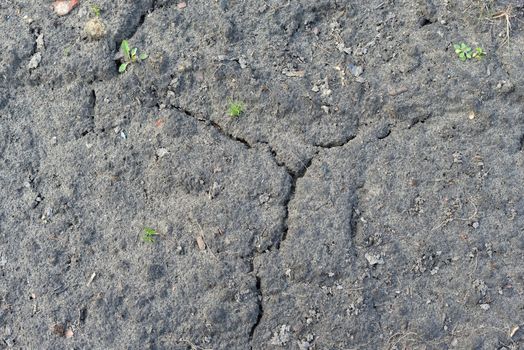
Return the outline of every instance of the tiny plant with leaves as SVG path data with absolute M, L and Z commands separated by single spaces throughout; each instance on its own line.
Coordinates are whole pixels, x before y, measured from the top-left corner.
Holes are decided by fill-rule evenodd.
M 154 243 L 154 237 L 158 235 L 157 231 L 155 229 L 147 227 L 145 227 L 144 230 L 144 234 L 142 237 L 143 241 L 147 243 Z
M 471 47 L 470 47 L 464 43 L 459 43 L 461 44 L 454 44 L 454 48 L 456 53 L 461 61 L 465 61 L 468 59 L 472 58 L 472 51 Z
M 479 60 L 486 55 L 482 48 L 478 47 L 474 50 L 466 44 L 465 43 L 461 43 L 459 44 L 455 44 L 453 45 L 455 52 L 458 56 L 460 60 L 464 62 L 465 61 L 469 59 L 475 58 Z
M 477 47 L 473 53 L 473 57 L 479 60 L 481 60 L 486 54 L 482 48 L 478 47 Z
M 91 7 L 91 11 L 94 17 L 100 17 L 101 9 L 98 5 L 92 5 Z
M 243 112 L 244 114 L 244 105 L 242 102 L 238 101 L 231 101 L 229 104 L 227 112 L 230 117 L 239 117 Z
M 120 47 L 120 53 L 119 57 L 121 62 L 118 69 L 120 73 L 124 73 L 126 70 L 129 64 L 142 61 L 147 59 L 148 55 L 146 53 L 142 53 L 138 54 L 138 48 L 135 47 L 131 49 L 127 40 L 123 40 Z

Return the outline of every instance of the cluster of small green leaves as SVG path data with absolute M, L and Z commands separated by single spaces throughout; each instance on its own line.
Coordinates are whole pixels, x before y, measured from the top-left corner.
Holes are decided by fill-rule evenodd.
M 98 5 L 92 5 L 91 7 L 91 11 L 94 16 L 96 17 L 100 17 L 101 9 Z
M 231 101 L 229 104 L 227 112 L 230 117 L 239 117 L 244 111 L 244 105 L 242 102 L 238 101 Z
M 144 234 L 142 237 L 143 241 L 147 243 L 154 243 L 154 237 L 158 235 L 157 231 L 154 229 L 147 227 L 145 227 L 144 230 Z
M 122 56 L 120 65 L 118 71 L 123 74 L 126 70 L 128 65 L 132 63 L 139 62 L 144 60 L 149 56 L 145 53 L 138 54 L 138 48 L 133 48 L 131 49 L 127 40 L 123 40 L 120 47 L 120 52 Z
M 454 44 L 454 49 L 460 60 L 464 62 L 465 61 L 469 59 L 475 58 L 479 60 L 486 55 L 482 48 L 478 47 L 474 50 L 466 44 L 465 43 L 461 43 L 459 44 Z

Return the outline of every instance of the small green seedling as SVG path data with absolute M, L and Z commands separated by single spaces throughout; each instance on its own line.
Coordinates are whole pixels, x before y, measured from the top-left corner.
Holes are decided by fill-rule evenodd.
M 477 47 L 473 53 L 473 57 L 479 60 L 481 60 L 486 54 L 482 48 L 478 47 Z
M 157 231 L 154 229 L 147 227 L 145 227 L 144 230 L 144 234 L 142 237 L 143 241 L 147 243 L 154 243 L 154 237 L 158 235 Z
M 468 46 L 464 43 L 460 43 L 462 44 L 454 44 L 454 48 L 456 53 L 458 54 L 460 60 L 464 62 L 465 61 L 468 59 L 472 58 L 472 51 L 471 47 Z
M 121 63 L 118 69 L 120 73 L 124 73 L 126 70 L 128 65 L 132 63 L 139 62 L 144 60 L 149 56 L 143 52 L 138 55 L 138 48 L 135 47 L 131 49 L 127 40 L 123 40 L 120 47 L 120 59 Z
M 239 117 L 244 111 L 244 105 L 242 102 L 238 101 L 231 101 L 229 104 L 229 106 L 227 112 L 230 117 Z
M 482 48 L 478 47 L 474 50 L 470 47 L 464 43 L 459 43 L 461 44 L 454 44 L 454 49 L 460 60 L 464 62 L 465 61 L 469 59 L 475 58 L 479 60 L 486 55 Z
M 98 5 L 92 5 L 91 7 L 91 11 L 94 16 L 96 17 L 100 17 L 101 9 Z

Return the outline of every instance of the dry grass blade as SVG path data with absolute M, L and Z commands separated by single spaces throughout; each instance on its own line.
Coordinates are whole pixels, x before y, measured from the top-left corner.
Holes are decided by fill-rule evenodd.
M 491 16 L 492 19 L 504 19 L 506 24 L 506 34 L 505 43 L 509 44 L 511 27 L 511 21 L 510 19 L 515 16 L 512 13 L 512 9 L 513 9 L 511 5 L 508 5 L 505 9 L 496 13 Z

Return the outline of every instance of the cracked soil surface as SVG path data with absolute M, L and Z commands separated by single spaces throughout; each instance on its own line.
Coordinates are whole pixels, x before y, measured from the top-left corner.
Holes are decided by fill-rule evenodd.
M 69 15 L 58 17 L 46 1 L 0 1 L 0 244 L 0 349 L 468 349 L 524 349 L 524 2 L 517 0 L 414 0 L 358 1 L 336 0 L 188 0 L 185 7 L 174 0 L 97 1 L 108 33 L 100 40 L 89 40 L 83 30 L 94 1 L 82 1 Z M 150 56 L 119 75 L 115 56 L 123 39 Z M 484 49 L 486 57 L 460 62 L 452 45 L 461 42 Z M 230 100 L 245 102 L 245 112 L 235 119 L 225 113 Z M 157 231 L 153 244 L 142 240 L 145 226 Z M 505 9 L 512 26 L 508 43 L 504 17 L 492 17 Z

